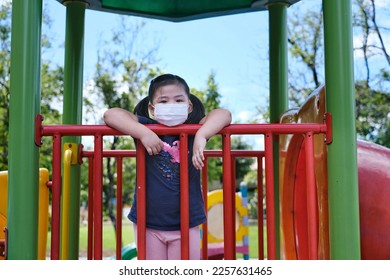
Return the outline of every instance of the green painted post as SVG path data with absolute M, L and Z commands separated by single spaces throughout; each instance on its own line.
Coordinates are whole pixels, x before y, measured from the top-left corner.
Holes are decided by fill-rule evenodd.
M 358 183 L 357 162 L 357 148 L 356 139 L 354 85 L 352 31 L 351 0 L 323 0 L 324 20 L 325 66 L 326 89 L 327 93 L 326 100 L 327 111 L 333 115 L 333 143 L 328 146 L 329 225 L 330 229 L 330 259 L 360 259 L 360 237 Z
M 64 77 L 64 87 L 63 124 L 82 124 L 83 70 L 84 46 L 84 31 L 85 9 L 87 4 L 80 1 L 68 1 L 66 4 L 66 27 Z M 68 259 L 78 259 L 79 255 L 79 227 L 80 205 L 80 165 L 74 165 L 71 169 L 70 193 L 69 234 Z M 81 143 L 81 137 L 63 137 L 63 143 L 68 142 L 79 144 Z
M 9 236 L 8 241 L 8 259 L 15 260 L 19 259 L 30 260 L 37 259 L 38 217 L 39 153 L 34 141 L 35 123 L 35 115 L 39 113 L 40 104 L 41 40 L 42 0 L 30 0 L 28 1 L 13 1 L 12 6 L 11 62 L 12 68 L 10 85 L 11 89 L 10 100 L 9 133 L 9 163 L 8 221 Z
M 281 114 L 287 110 L 288 104 L 288 65 L 287 26 L 287 3 L 283 2 L 278 3 L 272 3 L 268 5 L 269 15 L 269 39 L 270 83 L 270 122 L 273 123 L 278 122 Z M 274 171 L 275 193 L 275 204 L 276 234 L 277 258 L 280 259 L 280 235 L 279 226 L 280 222 L 279 205 L 279 146 L 278 141 L 274 139 L 274 143 L 273 147 L 274 151 Z

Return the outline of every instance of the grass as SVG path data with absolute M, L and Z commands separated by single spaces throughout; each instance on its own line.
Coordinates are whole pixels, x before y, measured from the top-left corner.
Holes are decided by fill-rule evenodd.
M 103 257 L 106 258 L 114 257 L 115 255 L 116 240 L 115 233 L 114 229 L 111 223 L 105 222 L 103 226 Z M 257 225 L 249 225 L 249 256 L 252 260 L 258 258 L 258 243 L 257 232 L 258 228 Z M 85 258 L 87 255 L 87 248 L 88 228 L 85 224 L 80 226 L 79 246 L 80 258 Z M 123 219 L 123 225 L 122 234 L 123 246 L 134 242 L 134 237 L 132 224 L 126 219 Z M 49 234 L 48 243 L 48 248 L 50 248 L 50 236 Z M 241 258 L 241 255 L 237 255 L 237 258 Z M 266 244 L 264 244 L 265 250 L 266 252 Z M 264 229 L 264 237 L 266 233 Z

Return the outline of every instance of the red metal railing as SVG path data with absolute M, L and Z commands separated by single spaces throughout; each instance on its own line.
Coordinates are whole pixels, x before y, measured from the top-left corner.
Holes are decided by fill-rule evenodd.
M 116 208 L 117 213 L 116 226 L 116 259 L 121 259 L 122 223 L 121 224 L 122 210 L 122 170 L 123 158 L 136 157 L 136 150 L 113 150 L 111 151 L 103 151 L 103 157 L 107 158 L 108 157 L 115 158 L 117 163 L 117 195 L 116 199 L 117 203 Z M 246 150 L 231 150 L 232 175 L 231 178 L 233 187 L 235 186 L 236 174 L 235 162 L 236 158 L 245 157 L 252 157 L 257 158 L 258 171 L 257 173 L 259 197 L 262 198 L 263 194 L 263 174 L 262 161 L 264 157 L 264 151 Z M 258 234 L 258 253 L 259 259 L 264 259 L 263 232 L 263 219 L 261 218 L 258 222 L 259 231 Z M 205 204 L 205 209 L 207 209 L 208 176 L 208 168 L 206 163 L 202 171 L 202 188 Z M 202 259 L 207 259 L 208 257 L 207 222 L 203 224 L 202 239 Z M 93 223 L 88 223 L 88 253 L 87 258 L 92 260 L 92 250 L 93 246 L 92 241 Z M 205 151 L 205 161 L 207 162 L 209 158 L 222 157 L 222 151 L 216 150 Z M 81 157 L 87 157 L 89 162 L 89 166 L 93 166 L 94 152 L 92 151 L 81 151 Z M 262 218 L 262 210 L 263 208 L 262 199 L 260 199 L 258 207 L 258 216 Z M 92 180 L 89 189 L 89 197 L 93 197 L 93 191 Z M 88 216 L 88 220 L 92 220 L 93 212 L 91 211 Z M 93 169 L 89 168 L 89 176 L 93 175 Z M 93 201 L 89 200 L 89 206 L 93 206 Z
M 123 173 L 123 158 L 136 158 L 136 150 L 104 150 L 102 154 L 103 158 L 116 158 L 116 170 L 117 176 L 116 185 L 117 189 L 116 194 L 116 202 L 117 200 L 116 209 L 116 259 L 120 260 L 122 257 L 121 253 L 122 241 L 122 206 L 123 208 L 122 201 Z M 95 155 L 94 151 L 84 151 L 81 146 L 80 151 L 80 159 L 84 158 L 88 158 L 88 184 L 89 182 L 88 191 L 88 221 L 93 221 L 94 213 L 94 203 L 93 199 L 94 185 L 93 178 L 94 180 L 94 161 Z M 93 237 L 94 227 L 93 222 L 88 222 L 88 239 L 87 243 L 88 245 L 87 255 L 87 259 L 93 259 L 93 248 L 94 250 Z
M 327 130 L 327 124 L 234 124 L 224 128 L 218 133 L 222 135 L 223 184 L 224 192 L 223 196 L 224 204 L 223 208 L 224 214 L 224 239 L 225 259 L 235 259 L 235 188 L 231 179 L 232 169 L 230 142 L 232 135 L 264 135 L 265 141 L 265 166 L 267 225 L 267 259 L 276 259 L 276 235 L 274 195 L 273 139 L 274 135 L 285 134 L 305 134 L 306 148 L 306 174 L 309 186 L 308 197 L 308 207 L 309 213 L 315 213 L 316 206 L 313 191 L 315 187 L 314 178 L 313 134 L 324 133 L 327 139 L 331 139 L 330 130 Z M 35 142 L 40 145 L 42 136 L 53 136 L 52 213 L 52 230 L 51 259 L 59 259 L 59 235 L 61 174 L 61 137 L 66 136 L 94 136 L 93 178 L 89 178 L 93 181 L 93 209 L 91 215 L 93 222 L 93 231 L 91 241 L 93 238 L 93 259 L 102 259 L 102 180 L 103 136 L 108 135 L 123 135 L 123 134 L 105 125 L 42 125 L 42 117 L 37 115 Z M 180 135 L 181 143 L 180 162 L 186 164 L 181 164 L 181 211 L 182 259 L 188 259 L 189 253 L 188 235 L 189 225 L 188 196 L 188 178 L 187 169 L 188 155 L 187 151 L 188 145 L 188 136 L 196 133 L 200 125 L 182 125 L 178 127 L 166 127 L 158 125 L 149 125 L 147 126 L 159 135 Z M 138 173 L 137 179 L 138 211 L 138 259 L 146 259 L 145 245 L 145 215 L 146 211 L 145 198 L 145 150 L 139 142 L 137 157 Z M 309 214 L 308 218 L 310 242 L 310 258 L 316 258 L 317 254 L 316 240 L 315 215 Z M 262 213 L 259 213 L 259 221 L 262 220 Z M 259 233 L 263 230 L 259 226 Z
M 264 157 L 264 151 L 246 150 L 231 150 L 231 160 L 232 171 L 230 179 L 235 192 L 236 170 L 236 158 L 245 157 L 255 157 L 257 160 L 257 166 L 258 198 L 259 196 L 258 205 L 258 259 L 264 259 L 264 249 L 263 242 L 264 244 L 263 227 L 263 213 L 262 215 L 263 208 L 263 174 L 262 161 Z M 208 185 L 208 167 L 206 163 L 202 170 L 202 188 L 204 199 L 205 205 L 205 209 L 208 209 L 207 201 Z M 203 226 L 202 237 L 202 259 L 204 260 L 208 259 L 208 240 L 207 236 L 208 228 L 208 224 L 207 222 L 202 225 Z M 205 158 L 207 163 L 208 158 L 215 157 L 222 157 L 222 151 L 205 151 Z M 233 211 L 232 216 L 235 220 L 236 214 L 235 216 L 236 207 L 231 207 Z M 233 247 L 236 248 L 236 244 L 235 231 L 234 232 L 234 242 Z M 224 240 L 224 246 L 226 249 L 227 241 Z M 224 220 L 224 224 L 226 223 Z

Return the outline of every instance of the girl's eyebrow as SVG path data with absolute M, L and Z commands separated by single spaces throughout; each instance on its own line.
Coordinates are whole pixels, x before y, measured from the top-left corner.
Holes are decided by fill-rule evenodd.
M 169 99 L 169 97 L 165 95 L 159 95 L 157 98 L 157 100 L 162 100 Z M 185 94 L 182 93 L 178 94 L 172 97 L 175 99 L 180 98 L 184 98 L 185 96 Z
M 168 98 L 168 97 L 163 95 L 159 95 L 157 98 L 157 100 L 163 100 Z
M 185 97 L 185 94 L 181 93 L 176 95 L 175 94 L 174 98 L 181 98 Z

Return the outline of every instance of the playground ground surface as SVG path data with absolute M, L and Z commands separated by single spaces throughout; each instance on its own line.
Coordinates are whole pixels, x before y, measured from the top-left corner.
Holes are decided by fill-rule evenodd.
M 115 243 L 116 245 L 114 228 L 111 223 L 107 221 L 103 223 L 103 258 L 109 258 L 115 256 Z M 249 257 L 252 259 L 256 259 L 258 255 L 257 224 L 252 222 L 251 221 L 249 228 L 249 242 L 250 246 L 249 253 Z M 87 256 L 87 240 L 88 228 L 86 224 L 82 224 L 80 227 L 79 254 L 79 259 L 85 259 Z M 123 245 L 134 243 L 134 239 L 133 228 L 132 223 L 126 218 L 122 219 L 123 226 L 122 233 Z M 49 232 L 47 245 L 48 251 L 48 257 L 50 254 L 50 232 Z M 237 258 L 241 258 L 241 256 L 237 254 Z M 266 234 L 265 230 L 263 234 Z

